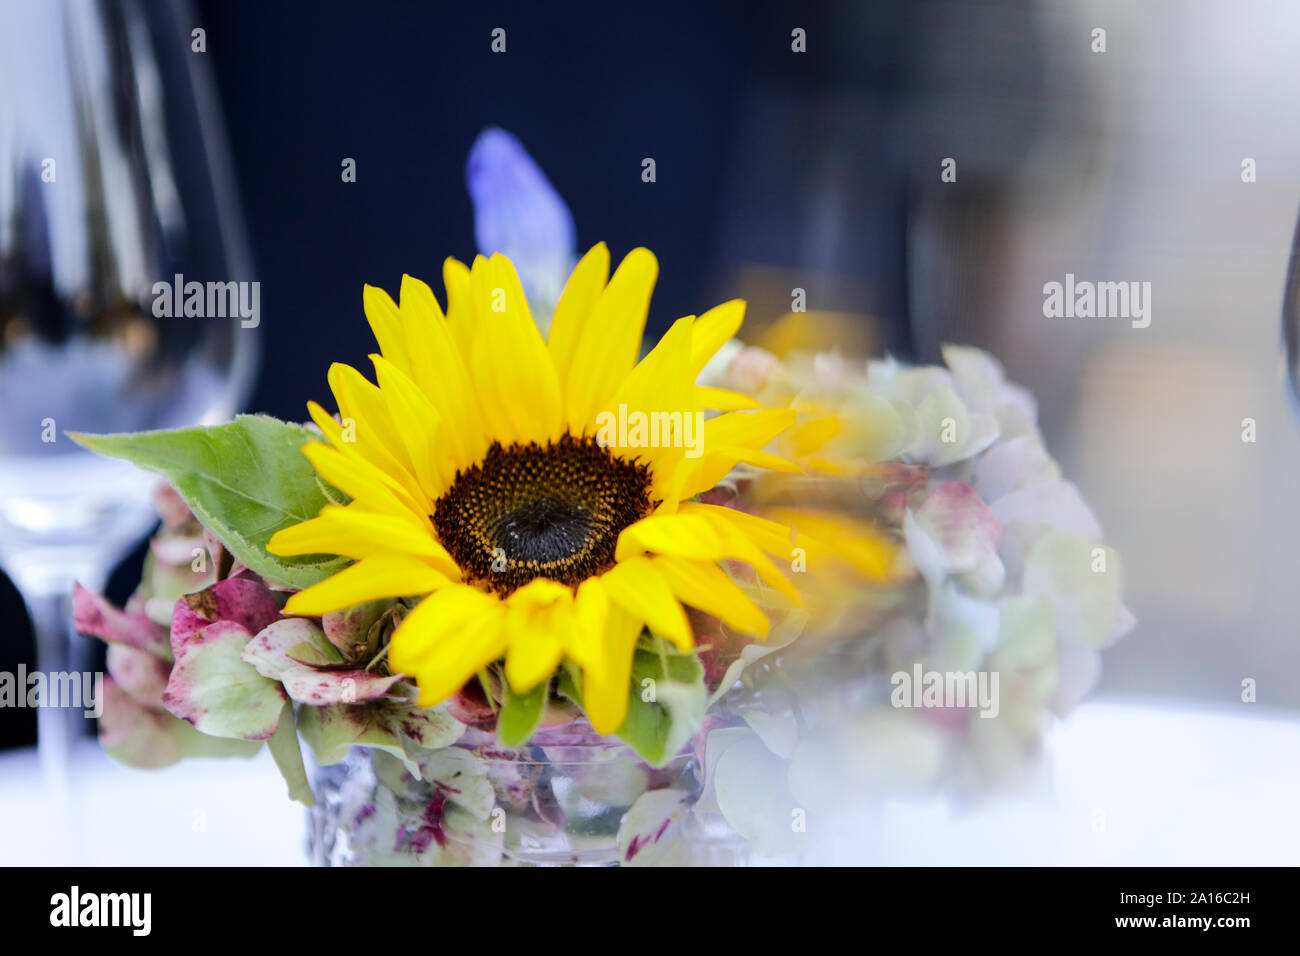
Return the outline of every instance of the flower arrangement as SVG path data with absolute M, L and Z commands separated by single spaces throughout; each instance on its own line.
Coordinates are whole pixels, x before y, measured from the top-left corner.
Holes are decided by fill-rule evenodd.
M 793 849 L 790 808 L 813 807 L 843 769 L 872 766 L 872 748 L 900 732 L 912 779 L 938 781 L 964 747 L 991 779 L 1026 748 L 1047 708 L 1066 709 L 1094 675 L 1095 650 L 1124 629 L 1117 556 L 1097 543 L 1101 530 L 1044 450 L 1029 401 L 982 352 L 952 348 L 947 372 L 822 355 L 778 357 L 737 343 L 745 306 L 737 300 L 679 320 L 643 355 L 641 341 L 658 262 L 647 249 L 633 249 L 614 270 L 604 243 L 577 258 L 568 210 L 513 137 L 492 129 L 478 141 L 467 165 L 481 256 L 444 263 L 445 310 L 429 285 L 405 275 L 398 299 L 367 285 L 362 304 L 377 341 L 373 380 L 339 363 L 327 375 L 339 414 L 310 402 L 311 427 L 245 415 L 226 425 L 130 435 L 74 436 L 87 447 L 158 472 L 168 483 L 157 499 L 162 520 L 138 591 L 122 611 L 80 588 L 74 596 L 78 630 L 110 643 L 102 745 L 125 763 L 159 767 L 191 755 L 248 755 L 267 745 L 293 797 L 312 807 L 318 862 L 458 864 L 719 862 L 719 854 Z M 888 674 L 911 664 L 1012 675 L 992 737 L 967 710 L 937 720 L 888 706 Z M 1106 572 L 1089 578 L 1076 564 L 1082 547 L 1099 551 Z M 854 693 L 825 695 L 827 660 L 849 681 Z M 323 769 L 310 781 L 299 740 Z
M 1033 781 L 1051 717 L 1067 714 L 1096 685 L 1101 650 L 1126 634 L 1136 623 L 1123 602 L 1123 565 L 1077 488 L 1062 476 L 1036 425 L 1036 405 L 1027 391 L 1007 381 L 996 359 L 973 347 L 945 346 L 945 366 L 907 367 L 893 360 L 850 361 L 836 354 L 797 353 L 784 360 L 754 346 L 733 345 L 706 378 L 796 411 L 799 422 L 776 439 L 775 452 L 804 465 L 804 473 L 779 475 L 739 469 L 728 479 L 740 507 L 804 528 L 856 562 L 821 563 L 818 573 L 801 576 L 801 592 L 810 619 L 799 639 L 779 649 L 774 663 L 734 674 L 745 688 L 731 691 L 746 726 L 719 730 L 712 744 L 717 781 L 736 805 L 728 818 L 773 854 L 798 844 L 791 839 L 790 815 L 860 808 L 871 797 L 944 791 L 962 800 Z M 882 533 L 899 542 L 901 551 L 882 584 L 875 553 L 861 546 Z M 764 665 L 774 648 L 750 647 L 746 659 Z

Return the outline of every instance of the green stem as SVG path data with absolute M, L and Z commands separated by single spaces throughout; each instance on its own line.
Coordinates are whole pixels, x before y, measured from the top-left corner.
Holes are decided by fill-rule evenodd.
M 391 643 L 380 649 L 372 660 L 366 666 L 365 671 L 370 672 L 375 665 L 382 662 L 386 659 Z
M 483 689 L 484 695 L 490 706 L 494 715 L 498 715 L 498 707 L 492 693 L 492 685 L 488 673 L 487 668 L 482 668 L 478 673 L 478 678 Z

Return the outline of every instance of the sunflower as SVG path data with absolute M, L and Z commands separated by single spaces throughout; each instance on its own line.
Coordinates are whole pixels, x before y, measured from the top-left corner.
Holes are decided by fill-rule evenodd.
M 308 409 L 329 443 L 308 442 L 303 449 L 320 477 L 352 499 L 273 536 L 268 549 L 277 555 L 336 554 L 356 560 L 344 570 L 288 599 L 287 612 L 314 616 L 381 598 L 424 596 L 392 636 L 389 665 L 417 682 L 420 706 L 434 706 L 501 657 L 506 678 L 517 694 L 534 690 L 567 660 L 580 671 L 583 704 L 596 731 L 615 733 L 626 715 L 633 653 L 645 628 L 687 651 L 694 643 L 684 604 L 714 616 L 739 633 L 765 638 L 770 622 L 719 562 L 748 563 L 763 583 L 798 604 L 799 594 L 768 556 L 791 557 L 791 531 L 777 522 L 691 500 L 714 486 L 738 463 L 791 472 L 796 467 L 762 449 L 796 418 L 789 409 L 764 409 L 745 395 L 695 384 L 700 370 L 742 323 L 744 303 L 736 300 L 676 321 L 646 357 L 637 360 L 658 261 L 641 247 L 629 253 L 610 278 L 608 249 L 599 243 L 578 262 L 565 286 L 544 341 L 534 322 L 513 264 L 502 255 L 443 265 L 448 307 L 445 316 L 428 284 L 404 275 L 397 304 L 382 290 L 367 286 L 362 301 L 382 354 L 372 355 L 376 384 L 348 365 L 333 364 L 327 377 L 339 409 L 338 421 L 313 401 Z M 609 427 L 615 419 L 659 423 L 660 442 L 650 441 L 645 428 Z

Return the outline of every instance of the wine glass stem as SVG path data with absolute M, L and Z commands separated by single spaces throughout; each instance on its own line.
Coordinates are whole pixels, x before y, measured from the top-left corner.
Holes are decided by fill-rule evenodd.
M 71 561 L 63 568 L 25 568 L 15 575 L 17 585 L 24 598 L 36 637 L 36 668 L 43 680 L 44 693 L 37 711 L 38 729 L 38 758 L 54 817 L 60 824 L 55 828 L 66 860 L 71 861 L 80 843 L 80 818 L 73 797 L 72 769 L 75 748 L 88 730 L 85 711 L 95 709 L 97 701 L 87 706 L 87 687 L 95 689 L 103 686 L 92 674 L 93 642 L 74 633 L 71 591 L 75 582 L 97 592 L 102 589 L 106 575 L 103 569 L 88 563 Z M 65 691 L 75 687 L 80 693 L 75 700 Z

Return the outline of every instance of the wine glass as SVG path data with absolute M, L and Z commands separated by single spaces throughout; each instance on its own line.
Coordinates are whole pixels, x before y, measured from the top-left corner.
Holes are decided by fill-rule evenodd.
M 1300 220 L 1298 220 L 1293 238 L 1285 283 L 1282 316 L 1282 325 L 1289 399 L 1294 412 L 1300 418 Z
M 86 670 L 90 644 L 71 635 L 70 592 L 74 580 L 100 590 L 109 570 L 154 523 L 149 496 L 155 480 L 125 463 L 101 458 L 80 449 L 65 432 L 120 432 L 217 422 L 228 418 L 247 396 L 256 362 L 258 315 L 174 315 L 175 285 L 191 282 L 252 284 L 251 270 L 211 77 L 193 11 L 183 2 L 143 3 L 132 0 L 0 0 L 0 562 L 27 602 L 37 637 L 37 669 L 44 673 Z M 68 747 L 86 727 L 81 708 L 42 707 L 37 715 L 41 759 L 49 784 L 66 798 Z

